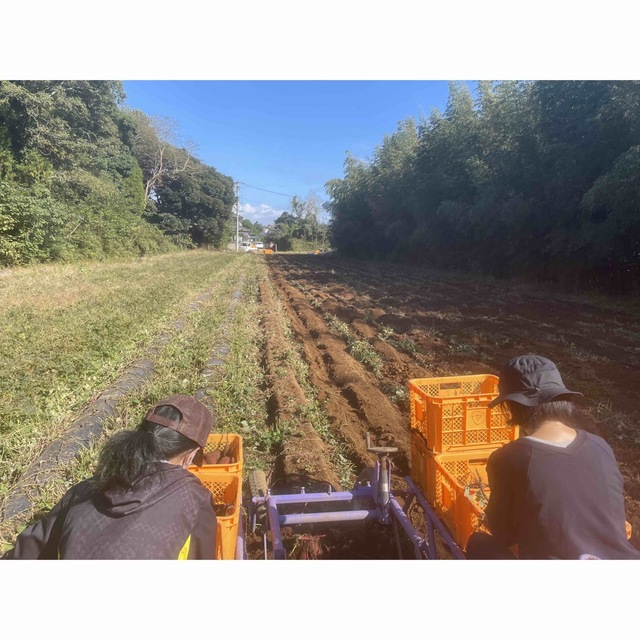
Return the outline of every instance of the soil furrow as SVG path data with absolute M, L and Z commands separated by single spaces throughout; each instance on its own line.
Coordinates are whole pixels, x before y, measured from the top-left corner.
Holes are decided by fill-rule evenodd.
M 324 443 L 313 427 L 301 414 L 308 400 L 294 373 L 287 365 L 286 353 L 288 345 L 282 331 L 275 307 L 273 294 L 268 283 L 263 281 L 260 285 L 260 295 L 264 310 L 265 356 L 271 395 L 269 403 L 269 421 L 275 426 L 278 422 L 292 425 L 292 432 L 285 442 L 282 453 L 277 457 L 274 480 L 284 480 L 288 489 L 294 491 L 303 486 L 307 488 L 330 484 L 335 489 L 340 489 L 340 482 L 336 473 L 328 463 L 330 456 Z
M 310 305 L 302 293 L 283 279 L 277 272 L 272 271 L 272 279 L 281 292 L 292 313 L 299 321 L 291 323 L 299 338 L 303 343 L 312 367 L 313 381 L 321 398 L 326 401 L 326 407 L 335 427 L 350 444 L 352 451 L 351 455 L 358 468 L 373 464 L 373 457 L 366 451 L 365 434 L 367 430 L 371 432 L 375 442 L 381 446 L 396 446 L 401 450 L 394 461 L 403 474 L 408 473 L 410 453 L 406 420 L 399 411 L 376 386 L 376 382 L 363 366 L 346 353 L 343 341 L 332 334 L 326 323 Z
M 614 449 L 625 482 L 627 515 L 635 530 L 640 531 L 640 421 L 638 376 L 640 372 L 640 308 L 632 299 L 581 298 L 518 283 L 494 282 L 452 274 L 441 274 L 399 265 L 352 261 L 333 256 L 277 255 L 268 261 L 280 289 L 285 293 L 297 332 L 305 347 L 314 377 L 337 427 L 348 435 L 362 460 L 362 449 L 355 444 L 365 429 L 365 423 L 376 418 L 364 407 L 376 407 L 375 388 L 397 399 L 404 420 L 392 427 L 399 433 L 408 433 L 409 423 L 404 394 L 412 377 L 498 373 L 504 362 L 520 353 L 539 353 L 556 361 L 568 386 L 586 394 L 582 406 L 586 414 L 585 427 L 602 435 Z M 345 344 L 329 331 L 321 316 L 325 311 L 348 325 L 353 335 L 368 342 L 385 360 L 377 379 L 352 360 L 345 364 Z M 379 339 L 384 330 L 387 340 Z M 411 351 L 399 347 L 404 343 Z

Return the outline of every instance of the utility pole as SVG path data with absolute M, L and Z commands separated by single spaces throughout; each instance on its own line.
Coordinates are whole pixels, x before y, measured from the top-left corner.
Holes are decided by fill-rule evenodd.
M 236 181 L 235 185 L 236 189 L 236 251 L 240 250 L 239 249 L 239 182 Z

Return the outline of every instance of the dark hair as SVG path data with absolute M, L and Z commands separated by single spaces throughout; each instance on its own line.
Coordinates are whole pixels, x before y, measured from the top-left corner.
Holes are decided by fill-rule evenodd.
M 125 492 L 144 483 L 150 474 L 158 469 L 161 461 L 170 459 L 180 454 L 198 447 L 197 443 L 172 429 L 143 419 L 137 430 L 117 433 L 105 444 L 99 458 L 94 479 L 99 491 L 115 490 Z M 171 420 L 181 420 L 181 413 L 173 407 L 164 404 L 154 412 Z
M 505 403 L 510 414 L 509 424 L 514 425 L 519 425 L 525 430 L 529 431 L 534 429 L 544 421 L 556 421 L 561 422 L 569 427 L 576 428 L 580 417 L 579 411 L 573 402 L 565 400 L 558 400 L 541 404 L 537 406 L 526 406 L 510 400 L 506 400 Z

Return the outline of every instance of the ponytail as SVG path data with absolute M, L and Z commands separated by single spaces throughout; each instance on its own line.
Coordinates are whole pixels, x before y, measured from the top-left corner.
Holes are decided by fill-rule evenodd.
M 105 445 L 99 457 L 95 475 L 96 488 L 102 492 L 112 490 L 125 492 L 143 484 L 146 477 L 160 468 L 160 463 L 180 454 L 198 447 L 197 443 L 170 428 L 144 420 L 136 431 L 126 431 L 115 434 Z M 157 408 L 156 413 L 172 420 L 180 420 L 181 415 L 175 408 L 166 405 Z

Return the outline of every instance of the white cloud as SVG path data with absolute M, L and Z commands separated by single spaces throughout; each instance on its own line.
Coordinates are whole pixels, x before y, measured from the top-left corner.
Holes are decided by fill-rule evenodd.
M 263 225 L 271 224 L 277 218 L 286 210 L 282 209 L 277 209 L 269 205 L 263 203 L 256 206 L 246 203 L 240 202 L 240 214 L 243 218 L 248 219 L 252 222 L 258 222 Z
M 244 204 L 241 203 L 240 207 L 240 211 L 241 215 L 245 218 L 250 217 L 250 216 L 255 214 L 257 210 L 257 208 L 248 203 Z

